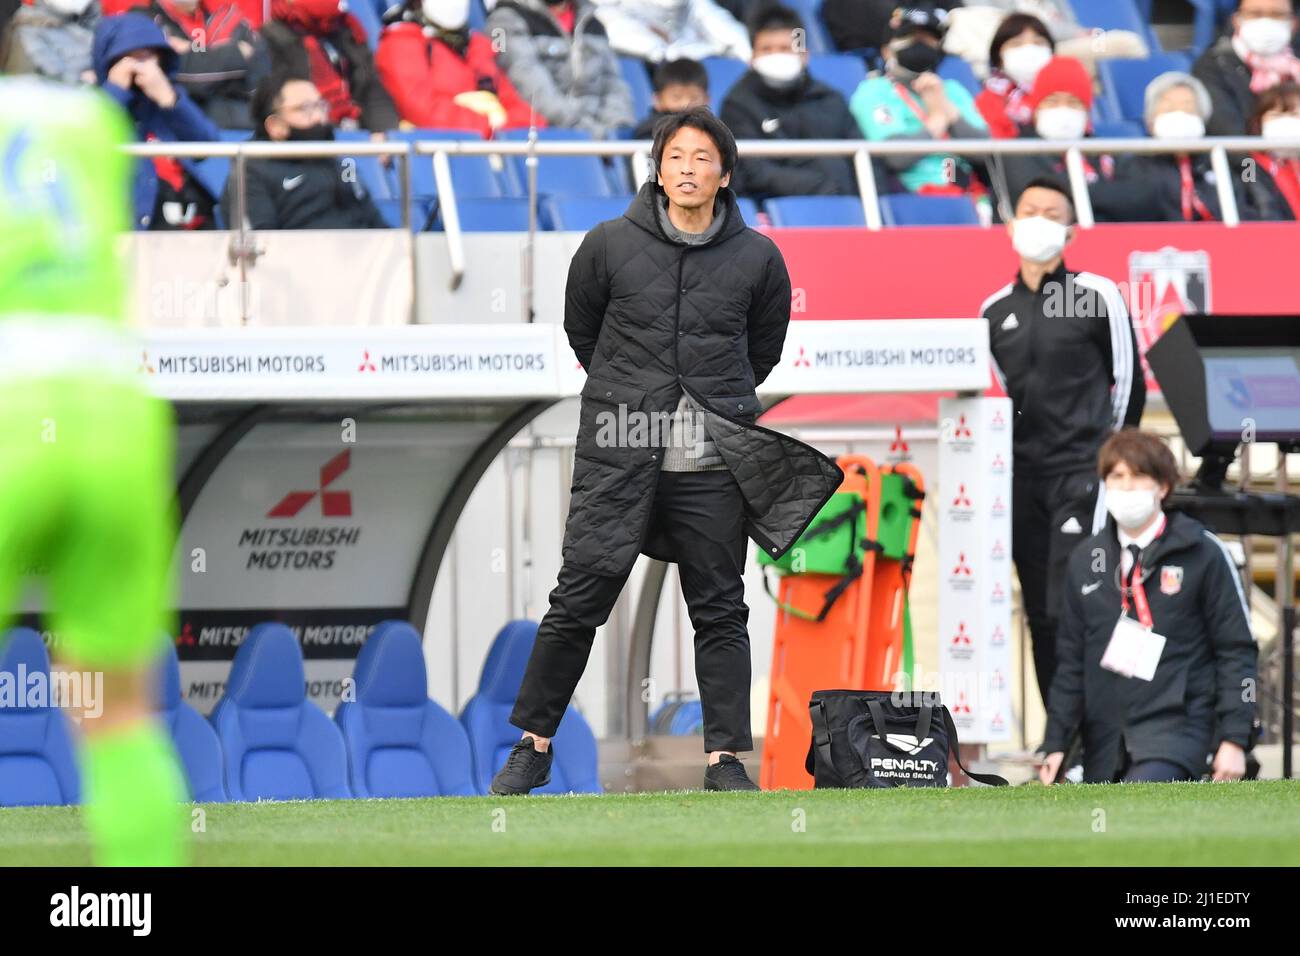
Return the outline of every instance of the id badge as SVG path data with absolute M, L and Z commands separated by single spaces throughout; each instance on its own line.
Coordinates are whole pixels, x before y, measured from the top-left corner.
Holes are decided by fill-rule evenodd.
M 1100 662 L 1102 667 L 1126 677 L 1134 677 L 1146 681 L 1152 681 L 1167 638 L 1145 627 L 1122 612 Z

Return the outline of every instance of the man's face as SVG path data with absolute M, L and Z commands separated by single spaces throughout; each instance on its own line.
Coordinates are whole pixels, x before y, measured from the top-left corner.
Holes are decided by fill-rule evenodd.
M 1059 108 L 1071 108 L 1086 111 L 1087 107 L 1078 97 L 1068 92 L 1058 91 L 1045 96 L 1038 104 L 1038 109 Z
M 1069 203 L 1065 196 L 1055 190 L 1038 187 L 1032 187 L 1025 190 L 1021 196 L 1015 210 L 1015 219 L 1024 219 L 1034 217 L 1041 217 L 1066 226 L 1072 225 L 1072 215 Z M 1008 233 L 1013 231 L 1013 223 L 1007 223 Z
M 663 113 L 681 112 L 696 107 L 709 105 L 708 93 L 702 87 L 692 84 L 682 84 L 674 83 L 667 85 L 661 90 L 653 95 L 653 106 L 656 111 Z
M 1107 490 L 1117 491 L 1136 490 L 1157 491 L 1161 499 L 1169 493 L 1168 486 L 1157 482 L 1153 477 L 1134 471 L 1126 462 L 1122 461 L 1117 462 L 1104 479 Z
M 308 129 L 328 121 L 328 103 L 322 99 L 316 87 L 311 82 L 303 80 L 293 80 L 286 83 L 282 89 L 280 106 L 266 121 L 267 134 L 271 140 L 280 141 L 288 139 L 291 129 Z
M 795 41 L 795 31 L 786 29 L 761 30 L 754 38 L 752 58 L 774 53 L 799 53 L 803 62 L 806 66 L 808 55 L 806 49 L 797 49 Z
M 670 202 L 682 208 L 712 207 L 718 189 L 729 184 L 730 174 L 723 174 L 719 150 L 710 136 L 701 130 L 688 126 L 678 130 L 665 145 L 657 175 L 657 182 L 664 190 Z
M 1291 21 L 1294 29 L 1294 20 L 1291 0 L 1241 0 L 1237 11 L 1233 16 L 1233 23 L 1234 29 L 1239 29 L 1242 23 L 1250 19 L 1265 18 Z

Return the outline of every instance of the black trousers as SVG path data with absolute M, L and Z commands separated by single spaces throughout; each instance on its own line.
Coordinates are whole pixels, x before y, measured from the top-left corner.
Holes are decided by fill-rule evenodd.
M 699 472 L 661 472 L 657 484 L 648 534 L 653 553 L 671 555 L 678 565 L 683 593 L 694 632 L 696 674 L 703 712 L 704 751 L 752 751 L 750 717 L 751 663 L 743 578 L 746 549 L 743 503 L 738 483 L 728 470 Z M 564 564 L 552 590 L 509 722 L 522 730 L 550 738 L 555 733 L 587 663 L 597 627 L 605 623 L 629 575 L 607 576 Z
M 1098 503 L 1099 483 L 1095 467 L 1045 478 L 1026 475 L 1013 468 L 1012 554 L 1021 588 L 1024 613 L 1029 627 L 1037 682 L 1046 709 L 1056 668 L 1056 633 L 1063 596 L 1062 590 L 1069 553 L 1091 534 Z

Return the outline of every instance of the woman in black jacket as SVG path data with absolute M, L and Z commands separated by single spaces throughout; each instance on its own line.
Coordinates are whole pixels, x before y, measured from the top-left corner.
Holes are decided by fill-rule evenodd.
M 1213 780 L 1239 780 L 1245 773 L 1245 753 L 1252 744 L 1257 657 L 1241 580 L 1223 543 L 1196 520 L 1180 512 L 1162 512 L 1161 503 L 1178 481 L 1175 458 L 1160 438 L 1131 428 L 1113 434 L 1099 452 L 1099 473 L 1105 481 L 1105 504 L 1113 520 L 1074 550 L 1067 570 L 1063 611 L 1057 637 L 1058 664 L 1052 686 L 1040 776 L 1045 784 L 1054 782 L 1076 730 L 1082 732 L 1085 783 L 1198 780 L 1213 755 Z

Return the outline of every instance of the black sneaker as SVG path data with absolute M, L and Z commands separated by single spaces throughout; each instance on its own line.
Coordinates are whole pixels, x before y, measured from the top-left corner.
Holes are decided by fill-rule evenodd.
M 513 795 L 526 794 L 532 789 L 548 784 L 551 779 L 550 771 L 554 749 L 553 742 L 544 753 L 534 749 L 532 738 L 524 738 L 514 745 L 504 766 L 494 777 L 489 789 L 491 795 Z
M 738 758 L 730 754 L 724 753 L 716 764 L 710 765 L 705 771 L 705 790 L 743 790 L 756 791 L 760 789 L 748 776 L 743 764 Z

